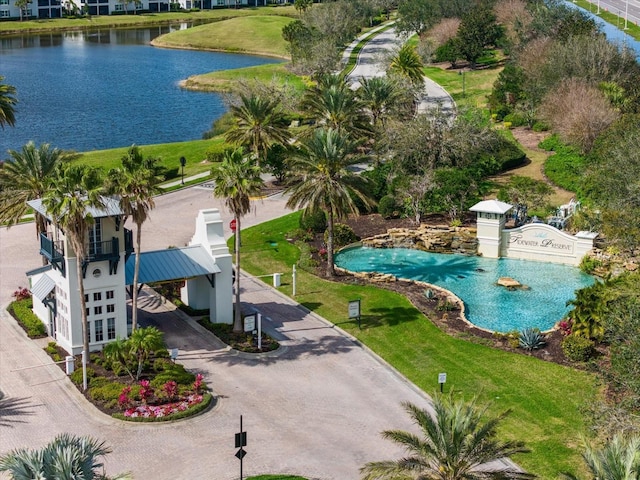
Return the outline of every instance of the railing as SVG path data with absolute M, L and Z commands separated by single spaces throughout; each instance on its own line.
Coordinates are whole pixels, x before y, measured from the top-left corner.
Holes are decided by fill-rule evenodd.
M 49 237 L 52 234 L 44 233 L 40 233 L 40 251 L 41 255 L 45 256 L 49 261 L 58 261 L 64 257 L 64 245 L 62 241 L 56 241 Z
M 96 261 L 113 259 L 119 257 L 119 239 L 114 236 L 111 240 L 89 243 L 87 251 L 88 251 L 87 259 L 89 262 Z

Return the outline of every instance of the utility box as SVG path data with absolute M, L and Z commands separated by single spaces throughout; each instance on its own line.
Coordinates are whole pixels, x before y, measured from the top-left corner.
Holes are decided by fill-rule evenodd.
M 273 285 L 276 289 L 277 288 L 281 286 L 281 273 L 274 273 L 273 276 Z
M 67 375 L 71 375 L 74 371 L 75 367 L 75 360 L 74 356 L 66 356 L 65 360 L 66 372 Z

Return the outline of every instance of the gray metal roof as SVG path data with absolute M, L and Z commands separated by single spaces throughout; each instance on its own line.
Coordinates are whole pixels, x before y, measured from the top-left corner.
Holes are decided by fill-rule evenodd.
M 139 284 L 146 284 L 181 279 L 187 279 L 208 274 L 220 273 L 221 270 L 212 257 L 202 245 L 162 250 L 141 253 L 140 259 Z M 127 259 L 125 273 L 127 285 L 132 285 L 134 274 L 136 256 L 133 254 Z
M 104 205 L 104 208 L 87 208 L 86 212 L 94 218 L 99 218 L 123 215 L 125 213 L 120 209 L 119 199 L 116 197 L 112 197 L 102 196 L 102 201 Z M 33 200 L 27 201 L 27 204 L 37 212 L 52 221 L 52 218 L 47 211 L 43 203 L 41 198 Z
M 42 302 L 47 296 L 55 287 L 56 284 L 54 280 L 45 273 L 40 278 L 32 287 L 30 291 L 31 291 L 32 295 Z

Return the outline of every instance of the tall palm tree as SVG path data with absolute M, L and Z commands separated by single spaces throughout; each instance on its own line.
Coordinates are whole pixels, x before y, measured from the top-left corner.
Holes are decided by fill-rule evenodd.
M 433 402 L 434 414 L 409 403 L 402 404 L 421 431 L 421 437 L 409 432 L 397 430 L 389 430 L 382 433 L 383 437 L 405 447 L 410 455 L 399 460 L 374 462 L 367 463 L 361 470 L 363 480 L 398 480 L 402 479 L 437 480 L 523 479 L 530 479 L 535 477 L 510 466 L 489 467 L 483 468 L 484 464 L 519 453 L 527 451 L 521 442 L 503 442 L 496 439 L 498 424 L 509 412 L 496 416 L 487 416 L 487 408 L 478 408 L 475 399 L 468 403 L 450 397 L 436 397 Z
M 371 114 L 373 126 L 376 127 L 380 124 L 384 126 L 386 116 L 399 99 L 399 94 L 397 86 L 393 81 L 387 77 L 373 77 L 368 79 L 363 77 L 360 81 L 361 87 L 356 91 L 356 95 Z
M 53 148 L 45 142 L 38 147 L 32 142 L 28 142 L 20 151 L 12 150 L 8 151 L 12 161 L 4 163 L 0 169 L 0 222 L 6 223 L 10 226 L 18 223 L 28 211 L 27 201 L 43 197 L 47 189 L 48 184 L 58 165 L 77 158 L 78 154 L 61 150 L 57 148 Z M 42 216 L 36 215 L 36 225 L 37 235 L 45 231 L 45 220 Z
M 80 437 L 64 433 L 57 436 L 54 440 L 39 450 L 20 449 L 12 451 L 0 458 L 0 472 L 7 472 L 13 480 L 57 480 L 64 479 L 87 480 L 122 480 L 131 478 L 129 474 L 121 474 L 114 477 L 107 477 L 104 473 L 104 464 L 98 460 L 112 451 L 103 443 L 87 436 Z
M 5 77 L 0 75 L 0 126 L 4 130 L 5 125 L 14 126 L 15 124 L 15 106 L 18 101 L 15 97 L 16 93 L 16 89 L 13 86 L 3 83 Z
M 263 162 L 270 144 L 275 143 L 286 144 L 289 139 L 288 124 L 280 108 L 278 100 L 269 98 L 253 93 L 248 95 L 240 94 L 240 104 L 232 106 L 230 110 L 235 120 L 235 124 L 226 134 L 226 141 L 248 147 L 259 162 Z
M 320 77 L 316 85 L 306 91 L 300 106 L 321 125 L 331 129 L 344 131 L 356 138 L 365 138 L 371 135 L 371 128 L 363 105 L 341 75 L 329 74 Z
M 422 61 L 414 46 L 407 43 L 405 43 L 393 57 L 388 68 L 388 73 L 397 74 L 407 78 L 416 85 L 421 85 L 424 81 L 423 70 L 424 66 Z
M 132 289 L 132 330 L 135 331 L 137 324 L 138 285 L 141 247 L 141 236 L 142 224 L 147 220 L 150 210 L 155 207 L 153 196 L 159 193 L 158 183 L 162 180 L 158 175 L 158 159 L 152 158 L 144 159 L 138 147 L 133 145 L 126 155 L 122 157 L 122 167 L 109 171 L 107 178 L 107 188 L 110 194 L 118 196 L 121 210 L 126 216 L 131 218 L 136 226 L 136 250 L 134 274 Z
M 212 168 L 212 179 L 214 183 L 213 196 L 225 199 L 225 205 L 233 215 L 236 224 L 235 245 L 235 303 L 233 331 L 238 333 L 243 331 L 240 307 L 240 242 L 241 218 L 249 212 L 251 207 L 251 197 L 259 194 L 262 186 L 261 171 L 254 159 L 244 154 L 242 147 L 231 151 L 226 151 L 222 161 Z
M 613 439 L 600 449 L 586 441 L 586 447 L 583 457 L 591 473 L 593 478 L 600 480 L 640 480 L 640 436 L 637 434 L 626 438 L 621 434 L 617 434 Z M 578 478 L 569 474 L 564 474 L 564 478 L 575 480 Z
M 57 226 L 62 229 L 76 256 L 76 273 L 78 281 L 78 291 L 81 307 L 80 311 L 82 322 L 83 348 L 83 390 L 87 389 L 86 368 L 86 362 L 89 358 L 89 332 L 87 319 L 84 282 L 82 267 L 87 255 L 87 246 L 86 239 L 89 226 L 95 221 L 89 212 L 89 208 L 104 208 L 103 181 L 98 170 L 84 165 L 60 164 L 49 188 L 43 199 L 43 204 Z
M 311 137 L 304 141 L 299 151 L 291 159 L 291 167 L 294 177 L 291 184 L 286 190 L 290 197 L 286 205 L 291 208 L 305 207 L 307 213 L 312 214 L 323 210 L 327 215 L 327 250 L 328 256 L 327 275 L 331 276 L 335 275 L 333 260 L 334 222 L 350 213 L 359 214 L 354 197 L 361 199 L 365 205 L 370 206 L 372 201 L 365 192 L 366 180 L 347 168 L 359 160 L 356 153 L 357 143 L 351 140 L 346 133 L 329 128 L 316 130 Z

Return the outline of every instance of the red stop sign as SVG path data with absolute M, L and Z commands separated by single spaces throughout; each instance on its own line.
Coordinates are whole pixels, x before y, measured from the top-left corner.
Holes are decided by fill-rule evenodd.
M 234 232 L 236 231 L 236 227 L 237 223 L 236 224 L 236 219 L 232 219 L 230 222 L 230 229 Z

